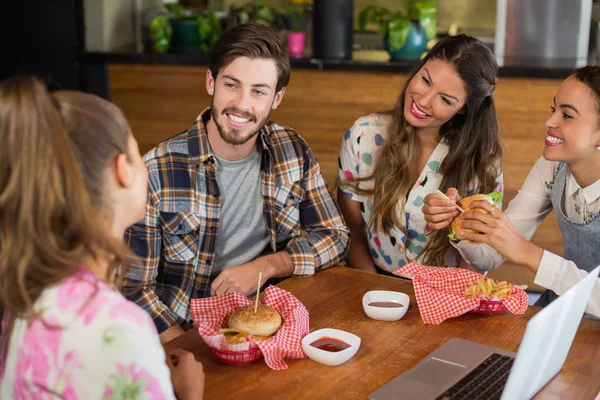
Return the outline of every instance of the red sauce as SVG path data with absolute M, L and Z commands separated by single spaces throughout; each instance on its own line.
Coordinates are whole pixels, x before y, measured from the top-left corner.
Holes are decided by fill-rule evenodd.
M 309 345 L 320 349 L 326 351 L 333 352 L 337 352 L 341 351 L 350 347 L 350 345 L 338 339 L 333 338 L 329 337 L 323 337 L 316 340 Z
M 398 308 L 403 307 L 403 305 L 399 303 L 390 301 L 384 301 L 380 302 L 372 302 L 367 305 L 374 307 L 391 308 Z

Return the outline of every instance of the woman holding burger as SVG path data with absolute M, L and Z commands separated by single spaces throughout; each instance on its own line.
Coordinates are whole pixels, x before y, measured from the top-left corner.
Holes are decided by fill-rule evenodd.
M 502 191 L 502 176 L 499 162 L 502 152 L 499 141 L 498 126 L 493 97 L 498 69 L 493 53 L 482 42 L 465 35 L 442 38 L 428 53 L 421 64 L 405 83 L 392 112 L 371 114 L 358 119 L 343 137 L 340 153 L 338 176 L 338 201 L 352 238 L 347 264 L 354 268 L 387 274 L 413 260 L 434 265 L 457 266 L 459 262 L 458 252 L 449 245 L 444 232 L 427 232 L 421 209 L 424 197 L 437 188 L 444 191 L 453 186 L 466 193 Z
M 462 241 L 454 245 L 468 262 L 481 270 L 492 270 L 507 260 L 523 265 L 535 273 L 535 283 L 547 288 L 535 305 L 545 306 L 584 277 L 600 263 L 600 66 L 588 66 L 576 70 L 560 84 L 552 105 L 550 116 L 546 122 L 547 130 L 543 155 L 534 165 L 521 189 L 504 212 L 486 201 L 475 201 L 469 206 L 484 209 L 485 213 L 468 211 L 462 214 L 457 234 L 472 243 Z M 456 189 L 450 189 L 447 194 L 451 201 L 441 199 L 433 194 L 426 196 L 423 212 L 430 228 L 439 231 L 449 226 L 459 213 L 452 201 L 460 200 Z M 565 258 L 540 248 L 529 241 L 541 222 L 554 209 L 563 239 Z M 600 285 L 596 284 L 586 311 L 600 317 Z

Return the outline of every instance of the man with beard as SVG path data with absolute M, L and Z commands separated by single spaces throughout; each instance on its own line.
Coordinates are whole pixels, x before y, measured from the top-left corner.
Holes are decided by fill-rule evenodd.
M 339 262 L 348 249 L 349 233 L 320 172 L 319 166 L 307 143 L 293 130 L 269 121 L 269 112 L 280 105 L 289 81 L 290 67 L 286 48 L 274 31 L 264 25 L 246 24 L 227 31 L 215 45 L 209 57 L 209 69 L 206 75 L 206 90 L 212 97 L 212 106 L 201 113 L 189 129 L 158 145 L 145 156 L 149 177 L 149 196 L 145 218 L 127 231 L 126 240 L 142 261 L 130 268 L 124 280 L 125 295 L 150 312 L 164 342 L 190 327 L 190 298 L 214 296 L 234 291 L 249 295 L 255 292 L 260 272 L 264 284 L 268 279 L 311 275 L 316 271 Z

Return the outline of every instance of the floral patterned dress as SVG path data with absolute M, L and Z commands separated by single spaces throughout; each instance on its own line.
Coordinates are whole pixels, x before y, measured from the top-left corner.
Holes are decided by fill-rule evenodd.
M 5 355 L 0 352 L 0 399 L 125 399 L 129 400 L 174 399 L 169 370 L 165 362 L 165 355 L 154 324 L 147 313 L 99 280 L 88 270 L 80 269 L 72 276 L 45 290 L 34 306 L 42 314 L 44 319 L 16 320 Z M 8 315 L 4 314 L 2 324 L 5 333 L 8 322 Z M 2 350 L 7 337 L 1 337 Z
M 358 189 L 369 190 L 373 189 L 373 180 L 354 181 L 358 178 L 365 178 L 371 176 L 374 170 L 380 150 L 386 140 L 391 122 L 391 116 L 380 114 L 371 114 L 357 120 L 345 134 L 341 146 L 338 169 L 337 185 L 350 199 L 359 202 L 367 236 L 368 243 L 374 263 L 377 267 L 390 272 L 412 261 L 422 262 L 420 255 L 428 240 L 426 229 L 427 225 L 421 210 L 426 196 L 438 189 L 443 177 L 437 170 L 448 152 L 448 145 L 442 140 L 436 147 L 407 197 L 403 221 L 408 235 L 395 227 L 388 234 L 374 230 L 369 230 L 368 225 L 373 207 L 373 195 L 361 193 Z M 445 256 L 446 266 L 458 266 L 458 252 L 451 248 Z M 496 191 L 502 191 L 502 176 L 500 173 Z M 474 194 L 474 190 L 470 190 L 467 195 Z

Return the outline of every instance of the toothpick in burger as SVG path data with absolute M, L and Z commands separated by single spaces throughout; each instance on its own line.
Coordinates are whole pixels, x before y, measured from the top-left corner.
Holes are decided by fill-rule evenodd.
M 265 304 L 258 304 L 256 314 L 254 311 L 254 304 L 238 308 L 232 313 L 228 320 L 228 328 L 221 329 L 220 332 L 225 334 L 228 344 L 242 343 L 247 340 L 248 335 L 252 335 L 255 340 L 265 340 L 271 338 L 278 331 L 282 324 L 282 319 L 278 312 L 272 307 Z

